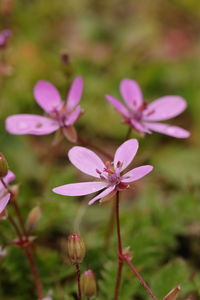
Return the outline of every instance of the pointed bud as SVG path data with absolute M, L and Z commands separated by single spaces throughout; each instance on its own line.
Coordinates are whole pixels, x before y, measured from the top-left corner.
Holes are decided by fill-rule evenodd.
M 88 298 L 92 297 L 96 295 L 96 282 L 95 277 L 93 271 L 89 269 L 82 274 L 80 278 L 80 284 L 82 295 Z
M 178 286 L 174 288 L 162 299 L 165 300 L 175 300 L 177 295 L 179 292 L 181 288 L 182 287 Z
M 68 127 L 64 127 L 62 131 L 63 131 L 64 136 L 72 143 L 76 143 L 77 141 L 77 133 L 75 128 L 73 127 L 75 126 L 66 126 Z
M 34 232 L 33 231 L 39 222 L 39 221 L 41 217 L 41 210 L 39 206 L 37 206 L 33 208 L 30 212 L 27 219 L 25 227 L 28 233 Z
M 82 238 L 79 234 L 71 234 L 68 236 L 67 245 L 67 250 L 70 261 L 75 264 L 78 264 L 82 262 L 85 256 L 86 249 L 85 251 L 85 246 L 84 242 Z
M 2 178 L 6 176 L 8 172 L 8 165 L 7 161 L 2 153 L 0 153 L 0 177 Z

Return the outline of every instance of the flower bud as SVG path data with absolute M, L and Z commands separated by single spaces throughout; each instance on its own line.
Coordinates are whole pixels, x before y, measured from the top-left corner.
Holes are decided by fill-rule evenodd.
M 89 269 L 82 274 L 80 278 L 80 283 L 81 291 L 82 295 L 88 298 L 92 297 L 96 295 L 96 282 L 95 277 L 93 271 Z
M 79 234 L 71 234 L 68 236 L 67 245 L 67 250 L 70 261 L 75 264 L 81 263 L 84 258 L 85 254 L 85 246 L 84 242 L 82 238 Z
M 8 172 L 8 165 L 7 161 L 2 153 L 0 153 L 0 177 L 2 178 L 6 176 Z
M 179 292 L 181 288 L 179 287 L 181 286 L 178 286 L 174 288 L 162 299 L 165 300 L 175 300 L 177 295 Z
M 37 206 L 33 208 L 30 212 L 27 219 L 26 224 L 25 226 L 28 233 L 34 232 L 33 231 L 37 225 L 41 217 L 41 210 L 39 206 Z

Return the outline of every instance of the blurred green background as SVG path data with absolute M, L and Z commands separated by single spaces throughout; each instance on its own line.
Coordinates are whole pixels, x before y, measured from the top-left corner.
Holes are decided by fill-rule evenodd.
M 119 98 L 119 81 L 126 77 L 137 80 L 143 89 L 145 100 L 150 101 L 163 95 L 178 94 L 188 101 L 188 110 L 171 122 L 175 125 L 179 125 L 191 131 L 191 137 L 186 140 L 179 140 L 158 134 L 148 135 L 143 139 L 132 133 L 132 137 L 137 137 L 140 141 L 140 149 L 133 165 L 150 163 L 156 166 L 153 173 L 135 184 L 135 189 L 121 195 L 121 215 L 123 242 L 125 246 L 130 246 L 134 254 L 133 261 L 160 300 L 174 286 L 181 283 L 180 299 L 200 299 L 200 160 L 199 154 L 200 106 L 200 4 L 198 0 L 151 1 L 93 0 L 58 0 L 54 1 L 34 0 L 0 0 L 0 29 L 9 28 L 13 31 L 7 49 L 0 51 L 0 150 L 6 155 L 10 167 L 16 174 L 16 182 L 20 184 L 19 203 L 25 218 L 34 205 L 41 205 L 42 217 L 35 233 L 38 237 L 34 248 L 46 294 L 51 289 L 55 300 L 66 300 L 75 299 L 73 295 L 76 290 L 74 269 L 69 263 L 65 264 L 61 252 L 61 245 L 65 240 L 68 233 L 79 230 L 86 241 L 88 253 L 81 269 L 92 268 L 98 280 L 98 300 L 112 299 L 116 272 L 116 239 L 113 233 L 108 249 L 104 249 L 111 204 L 87 206 L 88 197 L 71 198 L 52 194 L 51 189 L 58 185 L 85 179 L 67 160 L 67 151 L 73 145 L 65 141 L 58 150 L 56 155 L 50 162 L 47 155 L 51 150 L 52 136 L 12 136 L 5 132 L 5 118 L 11 114 L 24 113 L 43 113 L 33 98 L 33 88 L 36 82 L 42 79 L 49 80 L 57 86 L 64 99 L 70 83 L 78 74 L 84 77 L 84 94 L 80 104 L 86 112 L 76 124 L 78 133 L 112 154 L 126 136 L 127 127 L 121 123 L 120 117 L 103 96 L 108 93 Z M 0 300 L 20 300 L 35 299 L 35 292 L 26 260 L 20 249 L 9 247 L 7 256 L 0 261 Z M 125 268 L 120 300 L 144 300 L 149 298 L 129 269 Z M 7 221 L 1 221 L 0 244 L 10 241 L 16 237 Z

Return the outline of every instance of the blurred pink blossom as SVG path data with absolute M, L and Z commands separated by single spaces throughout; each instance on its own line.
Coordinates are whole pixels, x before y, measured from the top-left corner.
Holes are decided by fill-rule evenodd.
M 120 91 L 125 104 L 123 104 L 112 96 L 106 95 L 105 97 L 122 116 L 125 122 L 131 126 L 139 132 L 151 134 L 153 130 L 154 131 L 171 136 L 178 138 L 185 138 L 189 137 L 190 133 L 184 129 L 177 126 L 174 126 L 163 123 L 157 122 L 160 121 L 167 120 L 177 116 L 185 110 L 187 106 L 186 101 L 182 97 L 178 96 L 166 96 L 159 98 L 155 100 L 151 103 L 146 103 L 143 99 L 142 91 L 136 81 L 129 79 L 123 79 L 120 84 Z
M 0 180 L 0 215 L 6 207 L 9 201 L 11 196 L 10 194 L 4 186 L 2 182 Z M 8 171 L 8 174 L 3 178 L 3 182 L 4 180 L 5 184 L 7 184 L 14 180 L 15 178 L 15 176 L 13 172 L 12 171 Z

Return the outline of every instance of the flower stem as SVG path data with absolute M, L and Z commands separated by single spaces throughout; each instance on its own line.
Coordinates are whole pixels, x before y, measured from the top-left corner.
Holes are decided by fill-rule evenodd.
M 129 139 L 132 131 L 132 126 L 129 126 L 128 130 L 125 137 L 125 141 Z
M 119 299 L 119 292 L 121 281 L 122 276 L 123 260 L 120 258 L 123 256 L 122 249 L 122 244 L 121 237 L 120 226 L 119 209 L 119 191 L 117 191 L 116 196 L 115 208 L 116 218 L 117 235 L 118 241 L 118 268 L 116 281 L 115 285 L 114 298 L 112 299 L 117 300 Z
M 157 300 L 156 296 L 154 295 L 152 291 L 144 280 L 138 272 L 134 265 L 132 263 L 127 257 L 123 256 L 123 260 L 127 262 L 127 263 L 130 267 L 139 280 L 140 282 L 146 290 L 153 300 Z
M 78 291 L 78 300 L 81 300 L 82 298 L 81 292 L 80 281 L 80 266 L 77 262 L 77 264 L 75 264 L 76 270 L 77 281 Z
M 104 150 L 95 145 L 81 137 L 80 135 L 78 138 L 78 140 L 82 145 L 87 146 L 92 148 L 101 154 L 108 159 L 112 161 L 113 159 L 112 155 L 111 155 Z
M 28 236 L 25 228 L 24 221 L 14 194 L 12 191 L 2 178 L 0 180 L 3 185 L 11 196 L 11 204 L 12 202 L 14 208 L 20 225 L 20 230 L 14 219 L 10 216 L 8 216 L 8 218 L 15 230 L 20 240 L 22 240 L 23 236 L 24 235 L 28 240 Z M 31 245 L 27 245 L 26 247 L 22 247 L 22 249 L 26 255 L 28 260 L 33 277 L 37 294 L 38 300 L 42 300 L 43 296 L 43 290 L 39 272 L 35 261 L 32 253 L 32 249 Z M 21 233 L 22 231 L 23 235 Z

